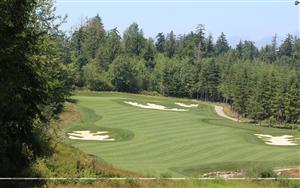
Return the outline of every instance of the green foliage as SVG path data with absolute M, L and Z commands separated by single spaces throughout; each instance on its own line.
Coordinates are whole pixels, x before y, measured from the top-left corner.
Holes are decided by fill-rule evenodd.
M 143 32 L 139 27 L 137 23 L 133 23 L 127 28 L 123 35 L 124 46 L 124 50 L 125 52 L 133 55 L 137 55 L 137 56 L 141 54 L 145 45 L 145 40 L 143 34 Z
M 254 165 L 250 167 L 245 169 L 244 172 L 247 177 L 262 178 L 276 178 L 277 176 L 273 169 L 267 166 L 259 165 Z
M 264 46 L 259 51 L 252 41 L 240 41 L 236 48 L 231 48 L 228 43 L 225 34 L 221 33 L 214 45 L 212 35 L 206 36 L 205 26 L 199 24 L 194 32 L 183 35 L 175 35 L 173 31 L 165 35 L 159 32 L 155 40 L 144 38 L 142 29 L 135 23 L 131 24 L 126 30 L 121 38 L 116 28 L 108 32 L 104 30 L 100 17 L 96 16 L 90 19 L 73 33 L 71 39 L 64 39 L 61 48 L 64 53 L 64 61 L 74 65 L 76 71 L 74 75 L 76 86 L 88 88 L 92 90 L 113 90 L 130 92 L 155 91 L 167 96 L 188 97 L 212 101 L 229 103 L 234 111 L 241 117 L 252 118 L 256 123 L 269 122 L 269 126 L 273 126 L 277 123 L 283 124 L 288 123 L 297 123 L 299 118 L 299 83 L 300 52 L 300 43 L 298 38 L 288 35 L 282 44 L 277 45 L 277 35 L 274 36 L 271 44 Z
M 197 83 L 198 87 L 197 91 L 197 95 L 206 100 L 217 101 L 218 101 L 220 96 L 219 97 L 218 86 L 220 82 L 220 72 L 219 65 L 212 59 L 208 59 L 202 63 L 201 70 L 199 76 L 199 82 Z
M 72 72 L 71 66 L 64 64 L 67 60 L 65 50 L 63 46 L 61 32 L 57 29 L 60 24 L 59 18 L 54 15 L 53 1 L 38 1 L 28 0 L 20 2 L 20 1 L 9 0 L 0 2 L 0 30 L 1 36 L 0 67 L 1 80 L 0 91 L 0 108 L 2 112 L 0 116 L 0 124 L 1 128 L 0 139 L 1 148 L 0 167 L 0 176 L 15 176 L 26 175 L 25 169 L 39 156 L 51 153 L 48 143 L 49 140 L 46 133 L 49 119 L 53 116 L 55 112 L 59 111 L 65 99 L 69 94 L 72 84 L 71 74 Z
M 97 91 L 108 91 L 113 89 L 113 86 L 107 80 L 107 73 L 105 72 L 101 72 L 99 65 L 94 62 L 88 64 L 83 67 L 83 79 L 85 83 L 85 84 L 89 89 Z
M 158 35 L 156 37 L 156 44 L 155 42 L 156 50 L 160 53 L 164 53 L 165 47 L 165 37 L 163 33 L 158 33 Z
M 136 92 L 140 91 L 143 86 L 144 86 L 143 79 L 144 74 L 142 74 L 142 71 L 146 69 L 143 63 L 137 59 L 126 56 L 120 56 L 110 65 L 109 70 L 109 75 L 111 83 L 113 84 L 117 91 L 132 92 Z
M 215 51 L 216 55 L 222 55 L 227 52 L 230 48 L 226 38 L 225 33 L 224 35 L 223 31 L 217 40 L 215 47 Z
M 174 56 L 176 48 L 176 44 L 174 32 L 172 31 L 167 35 L 165 45 L 165 53 L 167 57 L 172 58 Z
M 104 70 L 107 71 L 108 67 L 113 61 L 113 60 L 117 58 L 121 51 L 121 38 L 117 29 L 116 28 L 110 31 L 109 31 L 105 39 L 105 42 L 102 48 L 100 50 L 99 48 L 98 56 L 96 61 L 100 63 L 100 67 Z

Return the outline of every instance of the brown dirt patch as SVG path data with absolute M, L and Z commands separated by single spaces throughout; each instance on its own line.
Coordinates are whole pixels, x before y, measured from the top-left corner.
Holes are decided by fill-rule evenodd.
M 238 114 L 231 109 L 230 105 L 226 104 L 221 104 L 220 106 L 224 107 L 223 108 L 224 113 L 228 116 L 232 117 L 233 118 L 238 118 Z
M 292 169 L 288 169 L 277 172 L 277 175 L 282 176 L 294 178 L 300 178 L 300 168 L 290 168 Z
M 79 119 L 80 119 L 80 113 L 76 106 L 75 105 L 75 104 L 68 102 L 66 102 L 64 106 L 64 110 L 63 112 L 59 114 L 59 119 L 62 125 L 66 125 L 71 123 Z

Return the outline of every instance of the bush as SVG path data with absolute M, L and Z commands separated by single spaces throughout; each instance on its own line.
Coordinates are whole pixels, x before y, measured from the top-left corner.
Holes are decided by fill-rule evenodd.
M 144 90 L 139 93 L 139 94 L 151 96 L 163 96 L 161 94 L 156 91 L 146 91 Z
M 277 176 L 273 169 L 269 167 L 263 166 L 260 164 L 256 164 L 249 168 L 244 170 L 245 175 L 248 177 L 261 178 L 272 178 L 277 177 Z
M 127 179 L 126 179 L 125 183 L 130 185 L 132 187 L 139 187 L 140 185 L 140 181 L 137 179 L 129 178 Z
M 160 178 L 171 178 L 172 177 L 171 173 L 167 172 L 163 173 L 161 173 L 160 176 Z

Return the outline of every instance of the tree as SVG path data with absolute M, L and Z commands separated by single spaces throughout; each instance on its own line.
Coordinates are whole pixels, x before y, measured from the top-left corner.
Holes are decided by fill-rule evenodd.
M 249 41 L 244 41 L 243 48 L 243 58 L 246 60 L 250 60 L 250 61 L 254 60 L 254 58 L 258 55 L 258 51 L 253 42 Z
M 209 59 L 203 63 L 199 76 L 198 89 L 198 94 L 199 92 L 201 98 L 206 100 L 217 101 L 219 98 L 218 88 L 220 83 L 220 72 L 219 67 L 215 62 L 214 60 L 210 59 Z
M 116 89 L 117 91 L 128 92 L 137 92 L 141 90 L 143 86 L 142 83 L 143 83 L 141 77 L 143 76 L 140 74 L 142 70 L 137 68 L 141 68 L 137 65 L 139 64 L 137 59 L 131 58 L 127 56 L 118 56 L 114 61 L 109 67 L 109 77 L 112 84 Z
M 154 63 L 155 47 L 153 43 L 153 41 L 150 37 L 146 42 L 146 44 L 145 48 L 143 52 L 143 57 L 146 62 L 146 67 L 153 69 L 155 65 Z
M 286 119 L 285 108 L 285 103 L 287 95 L 286 94 L 286 87 L 282 80 L 280 84 L 276 89 L 275 95 L 272 102 L 272 113 L 274 117 L 278 122 L 283 123 Z
M 250 71 L 246 66 L 242 66 L 242 64 L 237 64 L 234 68 L 234 73 L 232 93 L 233 107 L 234 110 L 238 113 L 239 117 L 245 115 L 247 111 L 248 102 L 249 98 L 249 93 L 250 86 L 249 88 L 248 84 L 250 80 L 249 71 Z
M 208 57 L 212 57 L 214 53 L 214 47 L 212 35 L 209 35 L 206 41 L 205 50 L 205 55 Z
M 94 17 L 88 20 L 86 25 L 84 28 L 85 35 L 85 39 L 83 43 L 83 49 L 87 55 L 87 57 L 89 60 L 90 63 L 96 56 L 97 51 L 103 41 L 105 36 L 105 31 L 101 19 L 98 14 L 97 16 Z
M 174 34 L 172 30 L 167 36 L 166 41 L 165 52 L 167 56 L 167 57 L 172 58 L 174 56 L 176 47 L 175 35 Z
M 215 49 L 216 55 L 222 55 L 227 52 L 230 48 L 227 41 L 225 34 L 224 35 L 223 31 L 219 37 L 216 42 Z
M 243 56 L 243 45 L 242 41 L 239 41 L 239 42 L 236 47 L 236 49 L 238 53 L 238 57 L 241 59 Z
M 58 17 L 54 16 L 54 9 L 52 1 L 37 1 L 30 0 L 18 1 L 0 1 L 0 42 L 1 46 L 0 55 L 0 82 L 5 84 L 0 84 L 0 110 L 1 108 L 0 123 L 1 128 L 0 137 L 0 142 L 1 146 L 0 151 L 0 176 L 18 176 L 39 156 L 47 154 L 51 151 L 47 142 L 47 137 L 45 133 L 47 130 L 47 122 L 53 115 L 65 98 L 68 92 L 65 85 L 68 81 L 66 68 L 63 64 L 63 60 L 57 53 L 57 44 L 59 32 L 57 22 Z
M 293 52 L 292 46 L 293 42 L 292 35 L 288 34 L 286 38 L 279 48 L 279 54 L 280 56 L 284 56 L 291 57 L 292 55 L 292 50 Z
M 99 63 L 101 69 L 106 71 L 108 70 L 108 66 L 114 61 L 121 52 L 121 38 L 117 29 L 116 27 L 108 32 L 104 40 L 104 42 L 103 47 L 98 49 L 97 56 L 95 61 Z
M 166 41 L 165 37 L 163 33 L 158 33 L 158 35 L 156 37 L 156 44 L 155 42 L 156 50 L 160 53 L 164 53 L 165 49 L 165 41 Z
M 285 108 L 286 120 L 289 123 L 297 123 L 298 120 L 300 116 L 300 90 L 299 77 L 298 79 L 295 71 L 294 71 L 289 75 L 288 82 L 288 88 L 286 94 Z
M 161 91 L 164 95 L 169 96 L 185 96 L 187 91 L 185 89 L 183 75 L 181 69 L 181 64 L 178 58 L 175 58 L 171 59 L 165 59 L 160 71 L 161 78 L 160 83 L 161 81 Z
M 130 54 L 139 56 L 142 52 L 145 46 L 145 38 L 144 40 L 143 32 L 139 27 L 137 23 L 132 23 L 125 31 L 123 35 L 124 45 L 125 52 Z
M 205 56 L 207 44 L 205 41 L 205 27 L 201 24 L 199 24 L 196 29 L 195 40 L 196 46 L 197 44 L 197 59 L 200 60 L 201 60 L 203 56 Z
M 109 82 L 106 73 L 101 71 L 101 70 L 98 63 L 93 62 L 88 64 L 83 67 L 83 79 L 85 83 L 86 86 L 90 89 L 96 91 L 109 91 L 113 89 L 112 85 Z
M 249 98 L 249 103 L 247 109 L 247 113 L 248 117 L 253 118 L 256 122 L 259 121 L 266 119 L 270 117 L 271 107 L 271 101 L 270 101 L 272 93 L 272 88 L 269 88 L 271 84 L 269 80 L 268 73 L 261 73 L 264 75 L 260 75 L 253 91 Z

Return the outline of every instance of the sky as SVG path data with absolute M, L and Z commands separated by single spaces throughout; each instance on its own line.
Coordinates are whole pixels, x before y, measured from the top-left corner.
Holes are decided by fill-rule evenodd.
M 235 45 L 240 40 L 250 40 L 255 42 L 259 46 L 270 43 L 272 37 L 277 33 L 280 41 L 288 32 L 299 36 L 300 18 L 300 6 L 294 6 L 294 0 L 241 0 L 234 2 L 231 0 L 186 0 L 188 1 L 180 0 L 163 0 L 163 2 L 154 2 L 158 0 L 74 0 L 56 0 L 56 15 L 68 15 L 67 22 L 63 25 L 62 29 L 66 31 L 74 30 L 83 21 L 88 17 L 92 17 L 99 14 L 106 30 L 112 29 L 117 27 L 121 34 L 132 22 L 137 22 L 143 30 L 145 37 L 150 37 L 155 38 L 158 32 L 169 33 L 172 29 L 176 35 L 188 33 L 195 30 L 198 24 L 204 24 L 207 34 L 212 34 L 215 40 L 223 31 L 231 45 Z

